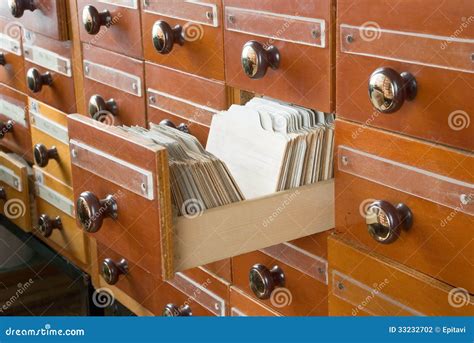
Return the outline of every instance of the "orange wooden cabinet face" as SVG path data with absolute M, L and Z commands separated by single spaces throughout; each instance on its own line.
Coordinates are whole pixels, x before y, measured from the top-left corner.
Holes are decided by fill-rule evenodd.
M 331 30 L 333 23 L 332 1 L 293 1 L 277 2 L 269 0 L 255 2 L 248 0 L 225 0 L 223 17 L 225 57 L 226 83 L 232 86 L 329 113 L 334 110 L 333 97 L 332 42 Z
M 25 77 L 23 55 L 23 51 L 21 47 L 21 36 L 22 34 L 21 27 L 18 23 L 12 22 L 0 17 L 0 40 L 2 41 L 0 49 L 0 82 L 18 90 L 22 92 L 26 92 Z
M 23 28 L 49 37 L 56 40 L 68 40 L 67 0 L 43 0 L 35 2 L 28 6 L 29 3 L 21 1 L 5 1 L 0 4 L 0 16 L 6 18 L 11 22 L 15 22 Z
M 472 291 L 474 290 L 474 280 L 471 276 L 474 253 L 472 237 L 474 228 L 472 193 L 474 177 L 469 173 L 474 167 L 474 157 L 469 154 L 382 131 L 339 120 L 336 124 L 336 149 L 337 154 L 336 187 L 336 230 L 342 233 L 345 237 L 365 246 L 377 253 L 445 282 Z M 408 209 L 412 213 L 410 221 L 402 208 Z M 378 213 L 378 217 L 373 217 L 373 213 Z M 400 219 L 402 224 L 396 225 Z
M 207 78 L 224 81 L 224 59 L 223 36 L 222 9 L 221 0 L 209 0 L 197 2 L 172 2 L 161 0 L 157 1 L 147 1 L 142 8 L 142 29 L 145 60 Z
M 108 2 L 79 0 L 77 2 L 80 39 L 83 43 L 84 51 L 89 50 L 94 51 L 94 47 L 99 47 L 128 56 L 140 59 L 143 59 L 141 31 L 140 26 L 140 11 L 141 1 L 136 0 L 124 1 L 106 1 Z
M 471 9 L 471 4 L 462 0 L 456 0 L 440 4 L 428 0 L 412 1 L 401 1 L 394 5 L 388 1 L 372 2 L 368 0 L 358 2 L 357 7 L 349 0 L 338 1 L 337 43 L 337 113 L 339 117 L 355 121 L 462 149 L 474 150 L 474 125 L 470 124 L 474 110 L 473 101 L 467 101 L 474 86 L 474 66 L 472 59 L 474 29 L 466 15 Z M 390 5 L 395 15 L 387 15 L 386 10 Z M 434 13 L 430 20 L 426 20 L 424 13 Z M 435 22 L 444 22 L 436 26 Z
M 468 316 L 474 314 L 474 300 L 464 288 L 455 288 L 400 264 L 387 259 L 354 243 L 341 238 L 336 235 L 328 240 L 329 260 L 329 316 L 364 316 L 368 315 L 389 316 Z

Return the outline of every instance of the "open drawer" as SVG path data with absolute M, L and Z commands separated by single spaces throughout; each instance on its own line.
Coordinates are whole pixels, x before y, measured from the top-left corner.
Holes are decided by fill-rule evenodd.
M 76 203 L 76 217 L 79 225 L 91 234 L 102 244 L 112 249 L 150 273 L 169 279 L 177 272 L 320 232 L 334 228 L 334 186 L 331 180 L 278 193 L 268 196 L 212 209 L 187 218 L 173 216 L 170 192 L 167 152 L 163 147 L 144 140 L 139 136 L 117 127 L 112 127 L 77 114 L 68 115 L 74 196 Z

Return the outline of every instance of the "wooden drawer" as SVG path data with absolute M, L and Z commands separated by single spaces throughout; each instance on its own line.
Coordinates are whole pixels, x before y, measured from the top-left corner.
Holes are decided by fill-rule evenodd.
M 72 41 L 59 41 L 33 33 L 27 30 L 23 30 L 23 52 L 25 60 L 25 66 L 27 90 L 28 95 L 36 99 L 67 113 L 72 113 L 76 111 L 72 62 Z
M 128 126 L 137 125 L 144 127 L 146 126 L 146 119 L 144 73 L 144 62 L 95 47 L 92 49 L 86 49 L 87 44 L 83 44 L 84 74 L 84 95 L 85 107 L 88 111 L 88 115 L 97 117 L 102 121 L 111 125 L 119 125 L 123 124 Z
M 10 22 L 5 19 L 0 17 L 0 82 L 16 89 L 22 92 L 26 92 L 25 75 L 24 69 L 23 52 L 21 46 L 21 27 L 14 22 Z
M 0 145 L 11 151 L 20 155 L 26 160 L 31 162 L 33 159 L 31 144 L 30 128 L 28 108 L 28 97 L 24 94 L 2 84 L 0 84 L 0 122 L 1 126 L 0 141 Z
M 28 2 L 17 0 L 11 1 L 3 1 L 0 6 L 0 16 L 18 24 L 28 30 L 59 40 L 68 40 L 67 0 L 43 0 L 34 2 L 35 10 L 29 9 L 24 5 Z
M 337 156 L 336 189 L 337 198 L 336 205 L 336 229 L 346 236 L 380 254 L 388 257 L 426 274 L 450 284 L 462 287 L 474 293 L 474 280 L 471 276 L 474 257 L 474 243 L 472 239 L 474 232 L 473 176 L 471 172 L 474 168 L 474 159 L 473 155 L 374 129 L 338 120 L 336 124 L 336 150 Z M 396 207 L 400 203 L 411 209 L 412 223 L 408 220 L 403 220 L 409 212 L 402 206 Z M 384 203 L 373 204 L 381 199 Z
M 32 183 L 32 171 L 26 162 L 19 156 L 14 154 L 10 154 L 0 151 L 0 193 L 2 197 L 0 205 L 0 214 L 4 216 L 20 228 L 27 232 L 32 231 L 32 222 L 34 222 L 36 217 L 34 202 Z
M 232 286 L 230 289 L 230 316 L 234 317 L 247 316 L 271 316 L 269 317 L 277 316 L 281 316 L 281 315 L 265 305 L 260 303 L 248 296 L 243 292 L 237 288 Z
M 168 281 L 162 286 L 158 292 L 157 301 L 158 305 L 161 310 L 160 314 L 168 316 L 184 316 L 188 315 L 197 316 L 225 316 L 227 313 L 227 305 L 229 297 L 229 284 L 221 280 L 216 278 L 201 268 L 194 268 L 183 273 L 177 273 L 173 279 Z
M 144 44 L 144 54 L 146 60 L 211 79 L 224 80 L 224 56 L 221 5 L 222 0 L 208 0 L 197 2 L 173 2 L 161 0 L 144 2 L 142 13 L 142 25 Z M 176 35 L 180 38 L 173 39 Z
M 68 116 L 74 194 L 78 224 L 104 245 L 156 276 L 171 279 L 174 273 L 221 260 L 328 230 L 334 227 L 333 179 L 298 188 L 299 194 L 271 224 L 262 227 L 261 223 L 273 213 L 276 206 L 287 199 L 292 190 L 280 192 L 270 196 L 240 202 L 208 210 L 197 217 L 173 217 L 169 185 L 169 174 L 166 150 L 161 146 L 135 133 L 113 126 L 109 126 L 82 115 L 73 114 Z M 318 215 L 305 215 L 316 210 Z M 299 218 L 298 223 L 294 223 L 295 216 Z M 227 218 L 224 226 L 221 218 Z
M 375 3 L 369 0 L 360 1 L 355 8 L 352 0 L 338 1 L 338 39 L 339 43 L 337 61 L 337 112 L 340 118 L 345 118 L 378 127 L 469 150 L 474 150 L 474 125 L 470 124 L 474 110 L 474 102 L 465 100 L 471 95 L 474 84 L 474 65 L 471 60 L 474 47 L 474 27 L 467 22 L 466 13 L 472 13 L 472 4 L 463 0 L 454 0 L 441 4 L 426 0 L 411 1 L 407 0 L 399 1 L 396 5 L 386 0 Z M 432 13 L 430 20 L 426 20 L 425 13 Z M 392 15 L 387 15 L 387 8 L 392 8 Z M 409 82 L 409 76 L 408 72 L 414 80 Z M 373 91 L 368 96 L 368 89 Z
M 105 1 L 95 1 L 77 0 L 80 31 L 80 38 L 83 43 L 83 51 L 89 50 L 94 51 L 96 46 L 133 57 L 138 58 L 143 58 L 142 45 L 142 40 L 140 26 L 140 1 L 136 0 L 119 1 L 115 0 Z
M 148 271 L 145 270 L 125 256 L 110 248 L 98 242 L 97 247 L 97 262 L 99 277 L 99 283 L 96 287 L 111 291 L 115 298 L 135 313 L 149 315 L 154 314 L 158 314 L 160 310 L 157 306 L 155 299 L 160 292 L 162 286 L 162 282 Z
M 266 0 L 257 2 L 249 0 L 224 0 L 225 57 L 226 81 L 231 86 L 265 95 L 289 102 L 326 112 L 333 111 L 333 96 L 332 83 L 333 77 L 332 62 L 332 38 L 330 32 L 333 22 L 332 0 L 316 1 L 276 1 Z
M 34 226 L 36 230 L 35 233 L 45 242 L 62 255 L 66 256 L 79 266 L 84 269 L 88 270 L 90 260 L 90 256 L 88 238 L 76 225 L 75 219 L 73 197 L 73 192 L 72 188 L 35 166 L 34 168 L 36 203 L 38 219 Z
M 382 257 L 371 251 L 336 236 L 329 239 L 329 290 L 329 314 L 333 316 L 357 316 L 361 315 L 404 316 L 422 315 L 427 316 L 472 316 L 474 312 L 474 300 L 465 289 L 453 287 L 392 261 Z
M 228 106 L 227 97 L 227 91 L 223 82 L 207 79 L 147 62 L 145 66 L 146 76 L 148 106 L 147 110 L 149 122 L 159 123 L 163 120 L 169 119 L 177 126 L 182 124 L 187 126 L 188 132 L 197 137 L 204 146 L 207 141 L 212 115 L 222 110 L 226 110 Z
M 322 316 L 327 315 L 327 263 L 325 259 L 311 254 L 289 243 L 279 245 L 265 249 L 261 252 L 254 252 L 232 258 L 233 284 L 256 300 L 276 311 L 288 316 L 309 316 L 313 315 Z M 255 292 L 253 287 L 258 288 Z
M 69 186 L 72 185 L 71 167 L 71 163 L 68 143 L 69 139 L 67 127 L 67 118 L 66 114 L 52 107 L 31 98 L 29 98 L 29 105 L 31 129 L 31 135 L 35 164 L 44 171 Z

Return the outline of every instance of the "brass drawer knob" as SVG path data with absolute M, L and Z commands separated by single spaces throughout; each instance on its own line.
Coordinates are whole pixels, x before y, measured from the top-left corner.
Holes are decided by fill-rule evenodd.
M 60 217 L 58 216 L 53 219 L 52 219 L 46 214 L 41 214 L 38 220 L 38 228 L 41 234 L 45 237 L 50 237 L 54 229 L 58 229 L 58 230 L 62 229 L 62 223 Z
M 279 266 L 275 266 L 269 269 L 265 266 L 261 264 L 256 264 L 250 269 L 249 276 L 250 288 L 257 298 L 265 300 L 270 298 L 272 293 L 276 287 L 285 287 L 285 275 L 283 271 Z
M 112 18 L 110 13 L 107 9 L 100 13 L 94 6 L 88 5 L 83 8 L 82 17 L 82 22 L 87 33 L 91 35 L 95 35 L 95 34 L 99 33 L 101 26 L 105 26 L 108 27 L 112 25 Z
M 7 64 L 5 54 L 2 52 L 0 52 L 0 65 L 5 66 Z
M 96 94 L 90 97 L 88 106 L 88 110 L 89 114 L 93 119 L 101 121 L 101 119 L 111 113 L 114 117 L 118 112 L 118 107 L 116 101 L 112 98 L 106 101 L 102 96 Z
M 192 312 L 191 309 L 189 305 L 178 306 L 174 304 L 170 303 L 165 306 L 162 312 L 162 315 L 166 317 L 177 317 L 192 316 Z
M 164 119 L 158 124 L 171 127 L 178 130 L 189 134 L 190 133 L 188 125 L 182 123 L 177 126 L 170 120 L 168 119 Z
M 400 203 L 395 206 L 388 202 L 383 200 L 378 200 L 373 202 L 367 207 L 366 216 L 366 222 L 369 234 L 379 243 L 388 244 L 397 240 L 400 234 L 402 228 L 407 230 L 412 226 L 413 220 L 413 215 L 410 209 L 404 204 Z
M 34 3 L 34 0 L 8 0 L 8 5 L 10 9 L 11 14 L 16 18 L 19 18 L 23 16 L 25 10 L 33 11 L 37 8 L 36 7 Z
M 35 164 L 42 168 L 47 166 L 49 162 L 50 159 L 59 160 L 59 155 L 56 147 L 52 146 L 49 150 L 44 144 L 35 144 L 34 149 L 34 158 Z
M 3 139 L 7 133 L 12 132 L 15 124 L 14 121 L 10 120 L 9 119 L 6 123 L 1 121 L 0 122 L 0 139 Z
M 173 29 L 166 21 L 158 21 L 154 23 L 152 30 L 152 41 L 154 46 L 158 53 L 163 54 L 168 54 L 173 50 L 174 44 L 183 45 L 184 43 L 183 30 L 181 26 L 177 24 Z
M 413 75 L 407 72 L 400 74 L 393 69 L 384 67 L 378 69 L 370 76 L 368 88 L 370 101 L 376 110 L 382 113 L 392 113 L 397 111 L 401 108 L 405 101 L 409 101 L 414 100 L 417 94 L 417 82 Z
M 115 261 L 110 258 L 107 258 L 103 260 L 101 268 L 101 274 L 105 281 L 110 285 L 114 285 L 119 281 L 119 277 L 128 273 L 128 263 L 125 259 L 121 259 L 117 264 Z
M 279 68 L 280 62 L 280 54 L 278 49 L 274 46 L 270 46 L 266 48 L 256 41 L 249 41 L 244 45 L 241 56 L 241 64 L 246 75 L 252 79 L 260 79 L 264 77 L 269 67 L 275 70 Z
M 41 91 L 43 86 L 45 85 L 50 86 L 54 80 L 49 72 L 42 74 L 35 68 L 30 68 L 27 73 L 27 83 L 28 87 L 33 93 L 37 93 Z
M 100 200 L 91 192 L 87 191 L 82 193 L 81 193 L 76 202 L 76 210 L 80 225 L 86 232 L 93 233 L 97 232 L 101 227 L 105 218 L 109 217 L 113 219 L 117 218 L 118 207 L 113 195 L 107 195 L 105 199 Z
M 7 199 L 7 195 L 4 187 L 0 187 L 0 200 L 6 201 Z

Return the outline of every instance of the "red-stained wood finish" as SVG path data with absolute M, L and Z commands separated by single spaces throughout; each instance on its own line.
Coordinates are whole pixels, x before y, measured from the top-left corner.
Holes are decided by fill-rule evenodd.
M 0 82 L 16 89 L 22 92 L 26 92 L 23 52 L 21 46 L 21 34 L 22 36 L 21 26 L 4 18 L 0 17 L 0 38 L 3 42 L 0 46 L 0 52 L 3 56 L 5 60 L 5 64 L 0 66 Z

